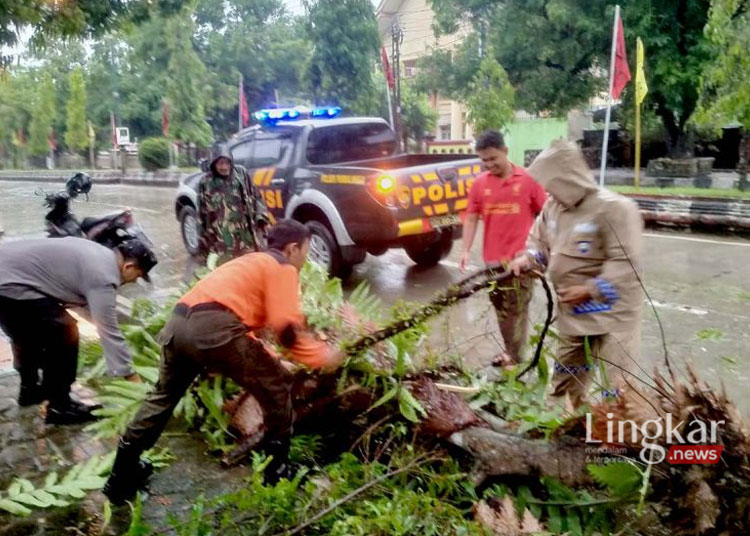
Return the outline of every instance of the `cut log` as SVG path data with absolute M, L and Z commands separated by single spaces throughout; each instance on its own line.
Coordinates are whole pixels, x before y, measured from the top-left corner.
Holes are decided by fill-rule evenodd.
M 470 427 L 450 435 L 449 441 L 465 450 L 475 458 L 476 464 L 473 479 L 477 485 L 489 476 L 501 476 L 524 475 L 539 477 L 546 476 L 557 478 L 568 486 L 576 486 L 591 483 L 590 478 L 586 469 L 586 455 L 585 446 L 579 442 L 563 440 L 552 442 L 528 439 L 509 433 L 502 433 L 483 427 Z

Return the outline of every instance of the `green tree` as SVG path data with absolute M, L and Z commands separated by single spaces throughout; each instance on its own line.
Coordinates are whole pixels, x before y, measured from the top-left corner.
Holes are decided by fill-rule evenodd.
M 436 30 L 440 33 L 451 33 L 458 30 L 457 22 L 468 19 L 473 29 L 476 49 L 486 54 L 489 49 L 494 50 L 495 57 L 507 72 L 511 82 L 517 90 L 519 108 L 532 112 L 550 112 L 563 116 L 570 109 L 587 104 L 590 98 L 605 87 L 605 81 L 596 67 L 608 64 L 610 48 L 608 44 L 611 31 L 611 12 L 606 8 L 615 2 L 603 0 L 584 1 L 578 0 L 503 0 L 499 2 L 492 0 L 429 0 L 436 13 Z M 463 82 L 466 88 L 472 79 L 464 77 Z
M 307 5 L 309 21 L 309 33 L 313 47 L 308 74 L 314 99 L 321 104 L 339 104 L 350 114 L 371 114 L 378 108 L 379 92 L 373 84 L 373 70 L 377 60 L 380 41 L 373 6 L 370 0 L 318 0 Z
M 38 88 L 38 93 L 36 101 L 36 105 L 32 108 L 32 116 L 30 128 L 29 145 L 29 153 L 35 156 L 42 156 L 49 153 L 49 138 L 55 118 L 55 90 L 51 75 L 46 72 Z
M 65 111 L 70 95 L 70 76 L 72 71 L 79 67 L 84 67 L 86 63 L 86 50 L 81 40 L 73 39 L 55 39 L 49 38 L 44 47 L 35 47 L 29 51 L 29 64 L 36 64 L 28 69 L 36 76 L 41 78 L 47 74 L 51 76 L 55 89 L 55 109 L 60 111 L 55 117 L 52 124 L 53 132 L 58 133 L 65 133 L 67 117 Z
M 68 150 L 80 152 L 89 146 L 87 122 L 86 119 L 86 100 L 85 85 L 82 68 L 77 68 L 70 73 L 70 94 L 66 109 L 67 113 L 65 140 Z
M 601 74 L 609 65 L 613 4 L 620 3 L 631 64 L 634 59 L 634 37 L 641 36 L 647 51 L 649 96 L 647 103 L 658 114 L 668 135 L 670 151 L 675 157 L 690 154 L 692 150 L 688 134 L 689 120 L 696 108 L 699 82 L 711 59 L 711 46 L 703 32 L 708 16 L 710 0 L 554 0 L 468 0 L 429 0 L 437 15 L 437 29 L 440 33 L 457 31 L 456 21 L 469 19 L 480 42 L 485 41 L 484 49 L 492 48 L 499 63 L 504 67 L 517 91 L 519 107 L 531 112 L 550 112 L 561 115 L 573 108 L 587 105 L 590 98 L 606 90 L 607 77 Z
M 210 146 L 213 137 L 210 125 L 207 123 L 204 108 L 204 101 L 206 74 L 205 66 L 196 52 L 192 40 L 194 25 L 191 12 L 185 9 L 180 15 L 169 18 L 166 24 L 167 45 L 170 55 L 167 70 L 167 93 L 170 104 L 170 135 L 176 139 L 186 143 L 193 143 L 200 147 Z
M 747 179 L 750 163 L 750 82 L 750 0 L 712 0 L 709 21 L 706 28 L 706 35 L 717 48 L 717 54 L 704 79 L 700 110 L 696 117 L 698 123 L 704 125 L 717 125 L 735 120 L 741 124 L 743 132 L 739 150 L 740 158 L 738 169 L 740 176 L 739 188 L 746 191 L 750 186 Z
M 482 60 L 479 70 L 470 85 L 466 103 L 468 110 L 467 117 L 475 132 L 481 132 L 488 129 L 502 130 L 513 118 L 515 97 L 513 88 L 508 80 L 508 76 L 504 69 L 492 55 L 489 55 Z
M 417 64 L 419 68 L 415 81 L 415 87 L 421 91 L 440 94 L 457 100 L 464 101 L 468 93 L 470 85 L 478 69 L 482 58 L 479 54 L 479 36 L 475 33 L 469 35 L 452 50 L 437 48 L 433 49 L 429 54 L 418 59 Z
M 401 115 L 401 119 L 404 138 L 404 145 L 406 147 L 409 139 L 419 143 L 425 133 L 435 130 L 438 117 L 438 112 L 430 106 L 427 96 L 413 88 L 412 84 L 402 84 Z
M 693 149 L 689 131 L 690 120 L 697 108 L 700 91 L 700 83 L 717 52 L 704 32 L 708 19 L 710 0 L 684 0 L 677 2 L 670 0 L 626 0 L 623 9 L 623 16 L 628 42 L 632 47 L 630 58 L 635 59 L 635 36 L 641 36 L 646 52 L 647 69 L 646 74 L 649 90 L 647 103 L 660 118 L 667 132 L 670 152 L 674 156 L 692 156 Z
M 110 149 L 112 144 L 111 120 L 110 113 L 118 110 L 118 100 L 127 100 L 135 92 L 127 91 L 122 87 L 121 65 L 137 65 L 143 69 L 158 61 L 151 56 L 149 62 L 134 63 L 130 61 L 131 50 L 121 33 L 113 32 L 93 43 L 91 53 L 86 64 L 87 102 L 87 115 L 95 127 L 97 145 L 102 148 Z M 154 127 L 150 123 L 146 132 L 138 128 L 141 124 L 122 116 L 123 107 L 119 107 L 121 122 L 130 128 L 133 137 L 143 136 L 151 133 Z M 149 91 L 153 84 L 161 81 L 142 76 L 140 93 Z M 144 27 L 154 23 L 152 19 L 133 30 L 129 36 L 140 35 Z M 166 68 L 165 62 L 161 74 Z
M 0 3 L 0 45 L 16 45 L 21 28 L 32 28 L 31 43 L 34 47 L 44 45 L 50 38 L 75 36 L 90 37 L 96 36 L 129 22 L 141 22 L 153 14 L 164 14 L 171 13 L 180 8 L 185 0 L 132 0 L 127 2 L 120 0 L 72 1 L 53 2 L 42 0 L 13 0 Z M 5 62 L 9 61 L 10 57 L 4 57 Z
M 239 75 L 243 75 L 245 96 L 251 110 L 273 106 L 278 94 L 279 105 L 309 104 L 310 100 L 304 77 L 312 50 L 306 29 L 306 22 L 288 17 L 280 0 L 204 0 L 197 6 L 196 17 L 198 24 L 195 40 L 199 55 L 207 67 L 207 86 L 206 113 L 217 136 L 225 136 L 237 131 L 238 103 L 237 87 Z
M 35 87 L 36 82 L 29 72 L 25 70 L 15 70 L 11 72 L 6 72 L 6 76 L 0 78 L 0 130 L 0 156 L 3 165 L 9 164 L 15 167 L 21 167 L 25 158 L 25 149 L 20 142 L 19 133 L 26 131 L 31 117 L 31 113 L 35 108 L 34 99 L 29 99 L 29 87 Z

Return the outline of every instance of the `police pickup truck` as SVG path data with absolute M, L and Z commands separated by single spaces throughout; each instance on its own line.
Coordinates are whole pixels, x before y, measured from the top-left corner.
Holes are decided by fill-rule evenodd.
M 420 266 L 433 266 L 449 254 L 453 240 L 461 235 L 460 212 L 466 209 L 468 191 L 474 179 L 480 172 L 480 159 L 450 154 L 398 154 L 396 135 L 386 122 L 379 118 L 356 117 L 339 118 L 339 108 L 325 108 L 302 112 L 293 108 L 260 111 L 253 114 L 262 124 L 239 131 L 228 144 L 235 162 L 245 167 L 274 218 L 292 218 L 306 224 L 312 232 L 310 257 L 328 268 L 332 275 L 346 276 L 353 265 L 363 262 L 367 253 L 380 256 L 390 248 L 403 248 L 408 256 Z M 179 188 L 175 207 L 186 249 L 193 255 L 199 252 L 199 225 L 197 213 L 197 189 L 202 173 L 184 179 Z

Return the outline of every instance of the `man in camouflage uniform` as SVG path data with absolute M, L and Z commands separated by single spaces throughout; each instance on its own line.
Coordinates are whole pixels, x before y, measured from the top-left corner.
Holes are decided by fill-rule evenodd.
M 231 155 L 226 147 L 222 147 L 210 165 L 210 169 L 199 183 L 198 195 L 199 215 L 201 230 L 201 248 L 204 253 L 215 253 L 219 255 L 221 263 L 246 253 L 258 250 L 262 246 L 259 241 L 269 220 L 267 208 L 245 168 L 234 164 Z

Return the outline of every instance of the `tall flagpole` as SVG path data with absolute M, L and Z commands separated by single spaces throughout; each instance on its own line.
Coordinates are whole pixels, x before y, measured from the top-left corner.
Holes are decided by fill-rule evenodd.
M 641 105 L 636 98 L 635 111 L 635 165 L 634 186 L 637 191 L 639 187 L 639 179 L 641 163 Z
M 645 78 L 644 69 L 644 58 L 645 54 L 642 40 L 638 36 L 637 41 L 636 75 L 635 80 L 635 112 L 636 116 L 635 135 L 635 171 L 634 184 L 637 191 L 639 187 L 639 181 L 641 161 L 641 109 L 643 101 L 648 90 Z
M 599 185 L 604 187 L 604 179 L 606 168 L 609 134 L 611 113 L 613 85 L 614 83 L 617 34 L 618 26 L 618 22 L 620 15 L 620 6 L 616 4 L 614 19 L 612 37 L 610 72 L 608 99 L 605 121 L 605 127 L 603 135 L 603 141 L 600 172 Z

